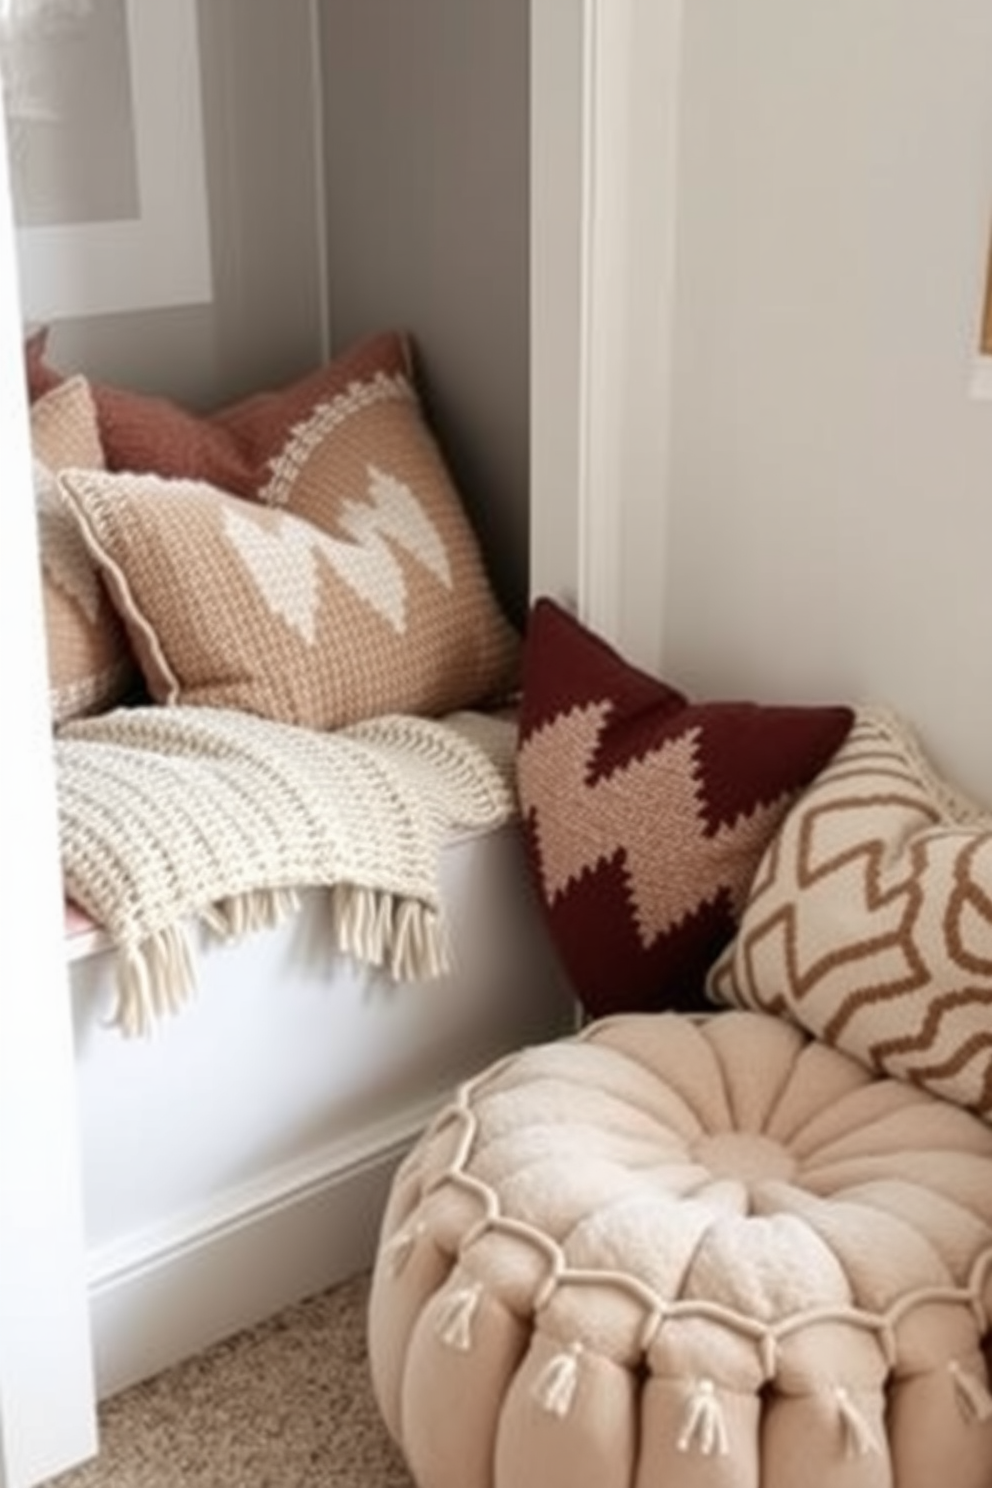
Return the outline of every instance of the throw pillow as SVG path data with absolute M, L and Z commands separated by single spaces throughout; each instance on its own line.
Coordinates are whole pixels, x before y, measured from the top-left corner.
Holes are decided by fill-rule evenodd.
M 324 416 L 328 406 L 349 395 L 356 404 L 382 380 L 389 379 L 415 386 L 414 353 L 409 337 L 388 331 L 358 343 L 324 365 L 276 390 L 258 392 L 209 414 L 199 414 L 170 399 L 91 380 L 106 468 L 113 471 L 150 472 L 170 478 L 202 480 L 244 497 L 267 499 L 274 465 L 300 458 L 308 449 L 299 432 L 304 425 L 313 439 L 314 420 Z M 25 343 L 29 385 L 34 395 L 57 386 L 63 376 L 45 360 L 46 331 L 39 331 Z
M 714 1000 L 788 1016 L 824 1042 L 846 1051 L 873 1069 L 906 1079 L 992 1119 L 992 813 L 958 794 L 932 767 L 906 723 L 891 712 L 863 709 L 847 741 L 794 806 L 756 871 L 738 934 L 710 972 L 709 989 Z
M 541 598 L 532 609 L 524 646 L 517 780 L 529 863 L 561 960 L 586 1011 L 595 1017 L 623 1011 L 704 1007 L 706 972 L 735 930 L 753 872 L 794 797 L 820 770 L 847 735 L 854 714 L 844 706 L 767 706 L 745 701 L 691 703 L 677 690 L 639 670 L 551 600 Z
M 56 474 L 65 465 L 103 467 L 103 458 L 92 397 L 86 379 L 77 375 L 52 388 L 31 405 L 30 421 L 49 674 L 51 716 L 55 725 L 114 705 L 124 697 L 137 675 L 127 637 L 72 516 L 59 499 Z
M 49 326 L 40 326 L 35 328 L 25 336 L 23 348 L 24 352 L 25 374 L 29 398 L 32 403 L 68 379 L 66 375 L 50 365 L 46 358 Z
M 60 483 L 126 627 L 155 701 L 235 708 L 303 726 L 332 729 L 384 711 L 435 714 L 484 704 L 504 695 L 516 682 L 520 639 L 504 617 L 488 585 L 476 539 L 408 383 L 403 377 L 350 387 L 297 429 L 273 475 L 280 505 L 271 507 L 242 499 L 204 481 L 170 480 L 154 475 L 64 471 Z

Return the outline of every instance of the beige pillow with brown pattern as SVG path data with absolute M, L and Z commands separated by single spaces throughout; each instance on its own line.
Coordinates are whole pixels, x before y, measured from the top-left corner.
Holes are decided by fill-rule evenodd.
M 708 991 L 714 1000 L 785 1016 L 874 1069 L 910 1081 L 992 1120 L 992 813 L 964 798 L 938 776 L 903 720 L 882 710 L 862 710 L 848 739 L 791 810 L 765 854 L 753 880 L 737 936 L 709 972 Z
M 519 639 L 500 609 L 490 587 L 474 532 L 407 377 L 379 374 L 317 404 L 294 429 L 273 469 L 261 502 L 249 501 L 203 481 L 76 470 L 64 471 L 60 483 L 127 629 L 151 693 L 157 701 L 231 707 L 305 726 L 331 729 L 384 711 L 438 714 L 499 699 L 516 683 Z
M 122 698 L 134 681 L 136 670 L 125 633 L 76 524 L 57 494 L 57 471 L 66 466 L 104 467 L 104 460 L 93 399 L 85 376 L 72 376 L 31 405 L 30 422 L 42 576 L 42 588 L 50 684 L 50 707 L 54 724 L 110 707 Z

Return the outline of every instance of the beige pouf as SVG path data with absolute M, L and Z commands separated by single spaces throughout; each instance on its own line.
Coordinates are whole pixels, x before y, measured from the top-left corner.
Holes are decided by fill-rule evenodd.
M 579 1037 L 514 1054 L 466 1085 L 401 1165 L 387 1207 L 370 1300 L 369 1339 L 373 1384 L 381 1410 L 420 1488 L 854 1488 L 991 1488 L 992 1412 L 985 1347 L 992 1304 L 992 1128 L 966 1112 L 898 1080 L 874 1078 L 852 1060 L 763 1013 L 728 1012 L 700 1019 L 668 1014 L 618 1017 L 595 1024 Z

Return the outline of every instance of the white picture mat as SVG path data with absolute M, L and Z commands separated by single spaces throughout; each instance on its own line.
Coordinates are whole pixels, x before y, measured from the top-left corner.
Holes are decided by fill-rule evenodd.
M 25 321 L 37 322 L 209 301 L 212 283 L 195 0 L 169 0 L 165 3 L 127 0 L 127 15 L 141 215 L 133 219 L 21 228 L 17 234 L 21 300 Z

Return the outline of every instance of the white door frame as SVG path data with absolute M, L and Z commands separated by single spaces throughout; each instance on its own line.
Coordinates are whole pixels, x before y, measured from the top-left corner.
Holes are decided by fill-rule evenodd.
M 69 988 L 63 950 L 63 916 L 43 625 L 23 354 L 23 336 L 3 118 L 0 110 L 0 436 L 3 499 L 0 503 L 0 632 L 5 637 L 3 782 L 0 875 L 0 1405 L 0 1488 L 28 1488 L 96 1451 L 95 1397 L 91 1354 Z
M 661 654 L 674 313 L 679 95 L 683 0 L 535 0 L 531 8 L 531 314 L 531 593 L 552 594 L 644 665 L 657 665 Z

